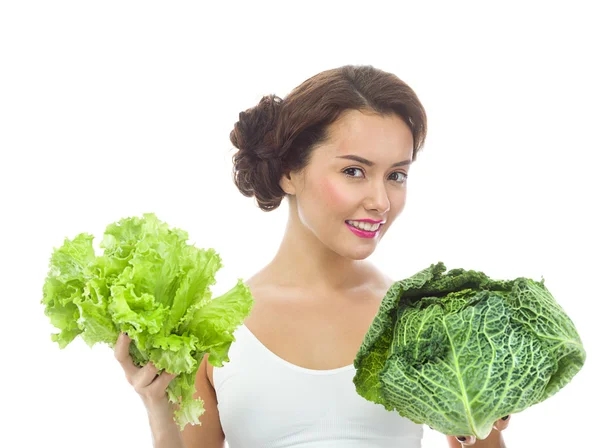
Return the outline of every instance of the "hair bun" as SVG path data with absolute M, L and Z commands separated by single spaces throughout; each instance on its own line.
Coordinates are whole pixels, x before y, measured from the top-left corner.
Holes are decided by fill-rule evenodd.
M 240 150 L 233 157 L 233 174 L 234 182 L 244 196 L 256 198 L 260 208 L 266 211 L 272 210 L 278 207 L 285 194 L 279 185 L 282 174 L 282 162 L 275 139 L 275 135 L 282 99 L 274 95 L 265 95 L 255 107 L 240 112 L 239 119 L 230 134 L 230 139 L 233 145 Z
M 242 151 L 248 151 L 253 152 L 256 157 L 261 160 L 267 160 L 272 158 L 277 155 L 273 136 L 279 114 L 282 99 L 274 95 L 265 95 L 255 107 L 240 112 L 239 119 L 230 135 L 230 139 L 233 145 Z

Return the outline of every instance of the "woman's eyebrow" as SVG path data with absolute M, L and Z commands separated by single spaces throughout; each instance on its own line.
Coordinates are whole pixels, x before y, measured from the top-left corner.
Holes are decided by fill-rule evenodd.
M 341 158 L 346 159 L 353 160 L 357 162 L 362 163 L 370 167 L 374 165 L 374 162 L 372 162 L 359 156 L 353 155 L 348 155 L 344 156 L 337 156 L 337 158 Z M 403 160 L 405 161 L 398 162 L 391 165 L 391 167 L 395 167 L 400 166 L 409 165 L 411 164 L 411 160 Z

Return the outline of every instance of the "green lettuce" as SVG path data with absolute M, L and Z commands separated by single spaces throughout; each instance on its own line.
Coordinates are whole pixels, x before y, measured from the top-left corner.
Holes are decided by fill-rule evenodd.
M 437 263 L 409 278 L 394 283 L 387 292 L 357 354 L 354 364 L 357 370 L 354 380 L 357 392 L 368 400 L 382 405 L 419 424 L 424 423 L 436 430 L 449 435 L 473 435 L 481 439 L 487 438 L 497 419 L 523 410 L 550 397 L 566 385 L 583 366 L 586 356 L 582 343 L 573 323 L 542 283 L 524 277 L 511 280 L 492 280 L 482 272 L 460 269 L 446 270 L 444 263 Z
M 97 343 L 106 343 L 113 349 L 120 332 L 127 332 L 132 341 L 130 351 L 134 364 L 142 366 L 152 361 L 158 369 L 178 375 L 166 389 L 170 402 L 178 404 L 175 419 L 182 431 L 186 424 L 197 424 L 204 410 L 202 398 L 193 399 L 195 374 L 203 358 L 207 353 L 210 364 L 219 367 L 229 361 L 228 350 L 234 340 L 233 333 L 251 311 L 253 300 L 249 289 L 240 278 L 234 287 L 223 295 L 213 298 L 209 287 L 215 284 L 215 274 L 222 266 L 221 259 L 214 249 L 200 249 L 186 243 L 188 236 L 186 231 L 170 227 L 150 212 L 141 217 L 126 218 L 107 226 L 100 247 L 104 250 L 102 255 L 96 255 L 92 243 L 94 236 L 83 232 L 53 251 L 43 290 L 44 311 L 52 324 L 61 331 L 50 336 L 62 350 L 79 335 L 90 348 Z

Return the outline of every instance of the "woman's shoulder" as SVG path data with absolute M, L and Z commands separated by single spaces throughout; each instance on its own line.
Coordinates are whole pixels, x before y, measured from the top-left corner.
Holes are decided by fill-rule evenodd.
M 395 282 L 395 280 L 375 266 L 370 264 L 370 273 L 369 278 L 372 283 L 372 288 L 374 289 L 383 297 L 389 289 Z
M 387 275 L 382 273 L 382 280 L 381 284 L 383 289 L 385 289 L 387 293 L 387 290 L 397 281 Z

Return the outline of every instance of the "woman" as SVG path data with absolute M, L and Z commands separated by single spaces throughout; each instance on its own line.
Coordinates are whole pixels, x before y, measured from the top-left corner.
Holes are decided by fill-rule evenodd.
M 347 66 L 323 72 L 305 81 L 282 100 L 274 95 L 264 97 L 257 106 L 242 113 L 229 138 L 239 150 L 234 156 L 234 182 L 243 195 L 255 197 L 261 210 L 274 211 L 285 197 L 289 200 L 289 217 L 283 241 L 271 262 L 247 281 L 255 301 L 253 311 L 236 333 L 229 354 L 230 362 L 215 370 L 204 358 L 196 377 L 197 394 L 203 398 L 205 411 L 198 426 L 188 425 L 181 435 L 172 419 L 172 406 L 167 402 L 165 389 L 174 375 L 162 374 L 156 378 L 157 369 L 151 364 L 136 369 L 128 355 L 129 339 L 121 335 L 114 352 L 147 408 L 156 447 L 218 448 L 227 440 L 231 448 L 278 447 L 421 447 L 422 427 L 361 397 L 355 392 L 353 360 L 385 293 L 394 281 L 366 261 L 405 206 L 409 170 L 425 140 L 427 125 L 426 113 L 413 90 L 394 75 L 368 66 Z M 460 436 L 447 438 L 450 446 L 504 447 L 500 432 L 509 424 L 507 419 L 497 421 L 496 428 L 485 441 Z

